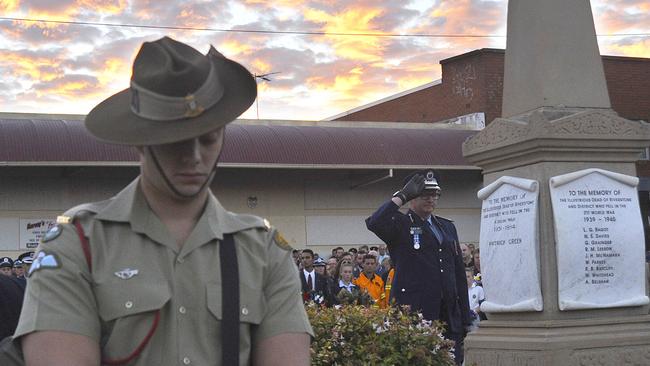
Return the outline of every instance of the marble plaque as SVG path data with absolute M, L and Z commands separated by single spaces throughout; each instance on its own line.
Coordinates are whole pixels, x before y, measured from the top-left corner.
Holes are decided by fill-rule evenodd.
M 645 293 L 644 235 L 637 190 L 638 178 L 600 169 L 587 169 L 553 177 L 549 180 L 555 228 L 558 278 L 558 298 L 560 310 L 566 310 L 647 305 L 649 300 Z
M 538 236 L 538 200 L 539 186 L 537 181 L 509 176 L 503 176 L 478 192 L 478 198 L 483 201 L 481 215 L 480 238 L 482 281 L 486 299 L 481 305 L 481 310 L 485 312 L 506 312 L 543 311 L 543 306 L 540 282 L 540 270 Z

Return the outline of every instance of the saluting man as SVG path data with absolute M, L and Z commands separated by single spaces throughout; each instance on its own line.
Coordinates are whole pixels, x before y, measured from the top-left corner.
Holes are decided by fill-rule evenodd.
M 468 297 L 464 267 L 456 229 L 452 221 L 433 214 L 441 194 L 441 190 L 435 171 L 427 170 L 413 173 L 406 178 L 404 187 L 366 220 L 367 228 L 387 244 L 395 270 L 390 294 L 398 305 L 409 305 L 413 311 L 421 311 L 426 320 L 441 320 L 447 324 L 445 336 L 456 342 L 454 351 L 456 364 L 462 364 L 463 360 L 462 342 L 470 323 Z M 411 208 L 405 215 L 398 209 L 408 201 Z
M 226 58 L 213 48 L 205 56 L 188 45 L 166 38 L 144 43 L 134 61 L 130 87 L 106 99 L 90 112 L 85 121 L 88 131 L 102 141 L 136 147 L 140 157 L 141 175 L 114 197 L 102 202 L 81 205 L 70 210 L 58 219 L 59 224 L 48 232 L 39 248 L 30 271 L 25 302 L 15 337 L 21 340 L 27 365 L 89 365 L 110 364 L 149 365 L 308 365 L 311 328 L 300 297 L 300 282 L 296 275 L 289 245 L 267 221 L 254 216 L 235 214 L 224 209 L 209 189 L 224 142 L 225 126 L 250 107 L 256 96 L 256 81 L 242 65 Z

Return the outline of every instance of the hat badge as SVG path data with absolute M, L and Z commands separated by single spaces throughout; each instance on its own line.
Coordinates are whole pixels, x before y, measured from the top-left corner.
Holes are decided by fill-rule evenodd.
M 203 113 L 205 109 L 200 105 L 198 103 L 195 99 L 195 96 L 192 94 L 190 94 L 185 97 L 187 109 L 187 111 L 185 115 L 187 117 L 195 117 Z

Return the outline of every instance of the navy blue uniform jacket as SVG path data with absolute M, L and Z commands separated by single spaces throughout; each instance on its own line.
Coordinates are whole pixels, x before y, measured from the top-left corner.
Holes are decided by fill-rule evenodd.
M 442 231 L 444 238 L 440 244 L 430 228 L 429 224 L 412 211 L 402 214 L 395 203 L 390 200 L 377 209 L 373 215 L 366 219 L 367 228 L 387 244 L 390 256 L 394 263 L 395 271 L 391 293 L 397 304 L 410 305 L 412 309 L 421 311 L 426 320 L 445 320 L 449 322 L 448 331 L 461 334 L 466 326 L 470 324 L 468 296 L 465 272 L 455 226 L 450 220 L 435 216 L 431 218 Z M 414 243 L 414 233 L 422 232 L 419 236 L 419 249 Z M 443 299 L 447 314 L 439 314 Z

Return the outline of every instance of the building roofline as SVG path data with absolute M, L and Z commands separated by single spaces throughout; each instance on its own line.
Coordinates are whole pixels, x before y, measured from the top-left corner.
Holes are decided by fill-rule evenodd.
M 299 126 L 349 128 L 362 128 L 385 129 L 445 129 L 468 130 L 476 130 L 470 126 L 458 125 L 449 125 L 434 123 L 410 122 L 387 122 L 365 121 L 333 121 L 323 120 L 319 121 L 297 120 L 268 120 L 246 119 L 237 119 L 232 124 L 241 125 L 274 126 Z
M 644 62 L 650 62 L 650 58 L 638 57 L 617 56 L 609 55 L 602 55 L 601 57 L 608 60 L 623 61 Z
M 455 61 L 467 57 L 472 57 L 481 54 L 488 53 L 492 53 L 505 54 L 505 49 L 489 48 L 484 48 L 480 49 L 474 50 L 465 53 L 441 60 L 440 59 L 440 64 L 443 64 Z M 638 57 L 633 57 L 613 55 L 601 55 L 602 59 L 615 60 L 625 61 L 646 62 L 650 62 L 650 58 Z
M 37 113 L 13 112 L 0 112 L 0 119 L 37 119 L 50 120 L 54 119 L 67 120 L 84 120 L 87 115 L 79 114 L 59 114 Z
M 461 143 L 476 133 L 476 129 L 426 123 L 366 122 L 332 122 L 269 120 L 239 120 L 229 125 L 220 166 L 233 168 L 352 169 L 414 168 L 432 165 L 436 165 L 450 169 L 467 169 L 470 165 L 462 156 Z M 37 118 L 33 115 L 23 114 L 21 119 L 12 118 L 0 119 L 0 167 L 66 167 L 136 167 L 138 160 L 136 151 L 128 146 L 103 143 L 90 135 L 81 120 Z M 435 151 L 428 148 L 433 145 L 438 147 Z
M 349 169 L 360 170 L 370 170 L 385 169 L 406 170 L 427 169 L 432 168 L 438 170 L 481 170 L 481 168 L 471 165 L 450 165 L 438 164 L 434 165 L 424 164 L 411 164 L 407 165 L 389 164 L 280 164 L 258 163 L 238 163 L 220 162 L 216 165 L 220 168 L 255 169 L 296 169 L 303 170 L 307 169 L 320 170 L 345 170 Z M 0 167 L 48 167 L 52 168 L 63 167 L 102 167 L 125 168 L 138 168 L 140 165 L 139 161 L 44 161 L 16 162 L 0 161 Z
M 442 83 L 442 79 L 438 79 L 431 82 L 415 87 L 381 99 L 372 102 L 343 112 L 333 116 L 323 119 L 323 121 L 330 121 L 338 119 L 346 116 L 350 114 L 355 113 L 386 102 L 397 99 L 401 97 L 405 96 L 430 87 L 438 85 Z
M 444 59 L 439 61 L 440 65 L 468 57 L 472 57 L 481 54 L 488 53 L 492 53 L 505 54 L 505 49 L 489 48 L 483 48 L 471 51 Z
M 324 127 L 349 128 L 381 128 L 392 129 L 396 128 L 401 129 L 472 129 L 465 126 L 453 125 L 445 125 L 428 123 L 408 122 L 387 122 L 365 121 L 336 121 L 288 120 L 260 119 L 236 119 L 231 124 L 244 125 L 275 126 L 301 126 Z M 72 114 L 60 114 L 28 113 L 0 112 L 0 120 L 8 119 L 31 120 L 64 120 L 83 121 L 86 115 Z

